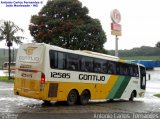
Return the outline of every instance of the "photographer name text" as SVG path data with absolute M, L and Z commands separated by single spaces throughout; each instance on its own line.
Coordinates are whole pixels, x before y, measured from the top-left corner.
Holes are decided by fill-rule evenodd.
M 18 0 L 20 1 L 15 0 L 11 1 L 7 0 L 9 1 L 2 0 L 1 2 L 0 0 L 0 5 L 2 5 L 6 7 L 38 7 L 38 6 L 43 4 L 43 1 L 41 0 L 31 0 L 27 1 L 27 0 L 22 1 Z

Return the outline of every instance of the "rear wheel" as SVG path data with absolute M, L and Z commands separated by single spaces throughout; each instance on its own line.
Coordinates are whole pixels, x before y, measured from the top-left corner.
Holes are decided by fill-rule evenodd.
M 84 90 L 81 95 L 80 98 L 80 104 L 84 105 L 88 104 L 90 98 L 90 94 L 89 91 L 85 90 Z
M 68 105 L 72 105 L 76 104 L 78 98 L 78 94 L 77 94 L 76 90 L 71 90 L 68 95 L 67 99 L 67 103 Z

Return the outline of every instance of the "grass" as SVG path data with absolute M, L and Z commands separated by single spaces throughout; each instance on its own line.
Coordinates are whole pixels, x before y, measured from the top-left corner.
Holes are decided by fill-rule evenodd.
M 157 94 L 153 95 L 160 98 L 160 94 Z
M 11 77 L 11 79 L 9 81 L 8 76 L 0 76 L 0 81 L 6 82 L 10 82 L 13 83 L 14 81 L 14 77 Z
M 121 59 L 130 60 L 151 60 L 158 61 L 156 60 L 160 61 L 160 56 L 135 56 L 133 57 L 121 57 Z

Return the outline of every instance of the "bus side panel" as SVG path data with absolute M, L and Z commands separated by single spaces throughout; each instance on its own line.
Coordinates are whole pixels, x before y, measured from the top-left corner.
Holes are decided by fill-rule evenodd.
M 67 97 L 69 93 L 72 89 L 76 89 L 77 90 L 79 95 L 81 95 L 82 91 L 86 89 L 90 91 L 91 95 L 91 99 L 106 99 L 107 96 L 111 93 L 111 89 L 112 89 L 115 83 L 118 79 L 118 76 L 114 75 L 108 75 L 106 79 L 106 82 L 102 84 L 103 83 L 93 83 L 77 82 L 66 82 L 60 81 L 62 82 L 47 81 L 46 94 L 48 97 L 46 100 L 55 100 L 55 99 L 59 101 L 62 101 L 67 100 Z M 51 89 L 53 92 L 51 93 L 56 93 L 56 97 L 55 95 L 51 97 L 49 97 L 49 95 Z M 51 88 L 50 90 L 50 85 L 57 85 L 57 89 L 55 89 L 54 90 L 54 86 L 52 90 Z M 55 90 L 58 92 L 55 92 L 53 91 Z M 56 79 L 51 79 L 54 80 Z M 60 78 L 59 80 L 61 80 Z M 76 80 L 75 78 L 74 80 Z
M 94 86 L 93 84 L 85 84 L 73 82 L 72 83 L 70 82 L 49 82 L 51 81 L 47 82 L 47 86 L 45 91 L 47 98 L 46 96 L 46 100 L 61 101 L 66 101 L 67 99 L 67 97 L 69 93 L 72 89 L 76 89 L 77 90 L 79 95 L 81 94 L 84 89 L 89 89 L 87 90 L 93 91 L 95 87 Z M 50 87 L 51 89 L 51 85 L 57 85 L 57 86 L 56 90 L 54 86 L 53 86 L 51 90 Z M 95 95 L 90 95 L 93 97 L 90 97 L 95 99 L 96 96 Z
M 137 94 L 136 95 L 137 98 L 142 97 L 144 97 L 145 90 L 141 90 L 140 87 L 140 79 L 137 77 L 138 78 L 132 77 L 125 90 L 121 97 L 122 99 L 129 98 L 130 98 L 132 91 L 134 91 L 135 90 Z

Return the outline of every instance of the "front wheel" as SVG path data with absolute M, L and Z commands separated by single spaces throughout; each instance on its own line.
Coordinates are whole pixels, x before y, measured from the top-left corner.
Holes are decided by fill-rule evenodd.
M 135 95 L 134 91 L 133 91 L 130 96 L 129 101 L 133 101 L 135 96 Z
M 67 99 L 67 103 L 68 105 L 72 105 L 76 104 L 78 97 L 78 95 L 76 91 L 75 90 L 71 90 L 68 95 Z

